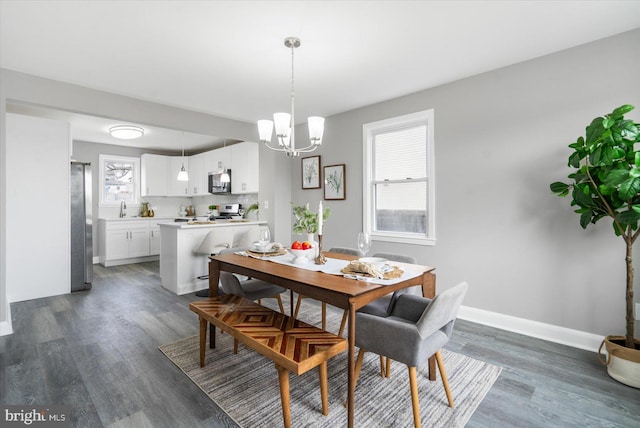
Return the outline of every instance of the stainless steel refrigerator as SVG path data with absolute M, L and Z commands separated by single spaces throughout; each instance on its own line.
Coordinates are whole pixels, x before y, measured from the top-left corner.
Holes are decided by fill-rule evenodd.
M 91 194 L 92 190 L 91 169 L 91 163 L 71 162 L 70 181 L 71 201 L 70 214 L 71 222 L 70 226 L 71 254 L 71 292 L 91 289 L 92 284 L 93 270 L 92 218 L 92 199 Z

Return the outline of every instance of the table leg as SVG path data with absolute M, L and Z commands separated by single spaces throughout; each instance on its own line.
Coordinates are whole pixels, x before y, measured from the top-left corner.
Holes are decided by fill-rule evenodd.
M 203 368 L 205 364 L 206 336 L 208 321 L 202 317 L 199 317 L 200 329 L 200 345 L 199 349 L 200 365 Z
M 209 297 L 217 297 L 219 293 L 218 294 L 219 279 L 220 273 L 219 266 L 218 262 L 210 259 L 209 264 Z M 216 328 L 212 323 L 210 326 L 210 343 L 209 345 L 210 349 L 215 348 L 215 340 Z
M 422 288 L 423 296 L 429 298 L 434 298 L 436 294 L 436 275 L 431 272 L 425 272 L 423 276 L 423 281 Z M 435 356 L 431 356 L 428 361 L 428 376 L 429 380 L 434 381 L 436 380 L 436 361 Z
M 348 421 L 348 428 L 354 428 L 354 403 L 355 381 L 355 372 L 354 374 L 355 366 L 355 314 L 356 312 L 354 303 L 350 301 L 348 327 L 348 394 L 347 399 Z

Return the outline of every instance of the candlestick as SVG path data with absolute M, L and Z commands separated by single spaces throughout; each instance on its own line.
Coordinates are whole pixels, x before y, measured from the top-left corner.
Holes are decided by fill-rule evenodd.
M 322 235 L 318 233 L 318 254 L 315 260 L 315 264 L 324 264 L 327 262 L 326 258 L 323 254 L 322 247 Z
M 323 231 L 323 208 L 322 201 L 319 202 L 318 221 L 318 229 L 317 231 L 318 235 L 322 235 Z

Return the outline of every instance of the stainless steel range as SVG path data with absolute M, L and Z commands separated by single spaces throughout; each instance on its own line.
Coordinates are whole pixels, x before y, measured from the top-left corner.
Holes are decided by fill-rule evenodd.
M 239 211 L 242 207 L 241 204 L 222 204 L 219 208 L 219 215 L 214 217 L 214 219 L 237 219 L 241 218 Z

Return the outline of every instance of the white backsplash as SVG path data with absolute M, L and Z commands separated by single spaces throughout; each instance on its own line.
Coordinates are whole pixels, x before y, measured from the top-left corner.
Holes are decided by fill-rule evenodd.
M 149 202 L 150 208 L 154 210 L 154 216 L 158 218 L 174 218 L 180 216 L 180 206 L 194 205 L 196 215 L 207 215 L 209 205 L 219 205 L 227 203 L 239 203 L 245 208 L 257 201 L 259 195 L 255 194 L 247 194 L 245 195 L 212 195 L 189 197 L 143 197 L 142 202 Z M 99 209 L 99 218 L 118 218 L 120 213 L 120 206 L 109 207 L 101 206 Z M 140 216 L 141 204 L 127 204 L 126 215 L 128 217 Z

